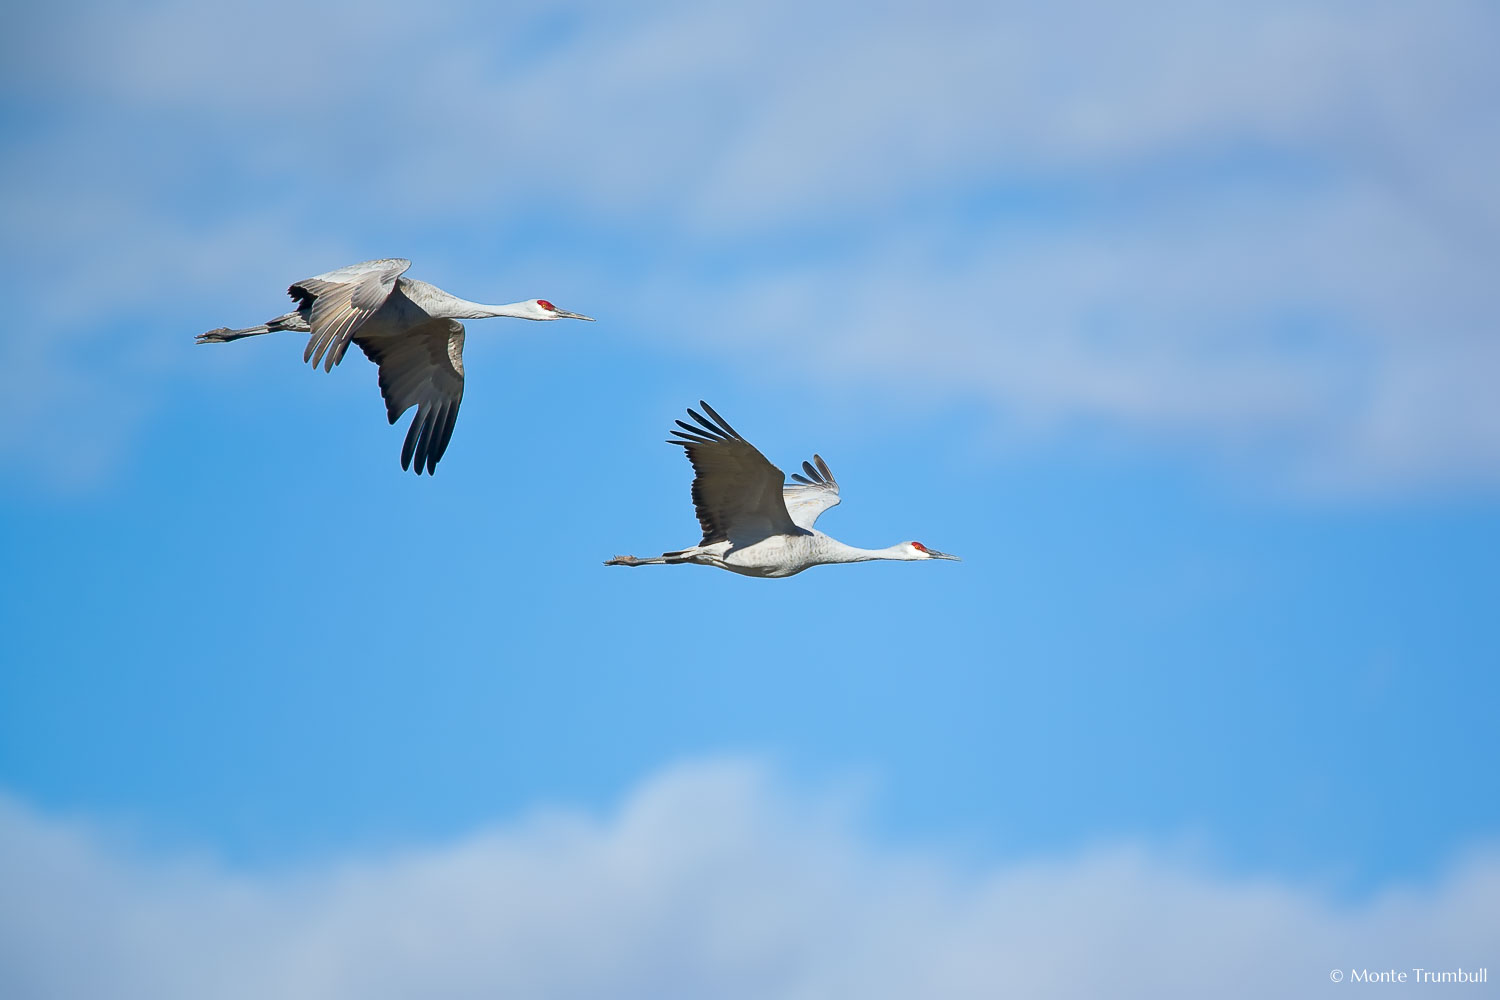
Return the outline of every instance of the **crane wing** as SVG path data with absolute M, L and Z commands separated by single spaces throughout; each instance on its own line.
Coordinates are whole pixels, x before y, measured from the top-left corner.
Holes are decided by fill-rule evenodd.
M 388 421 L 393 424 L 411 406 L 419 407 L 405 438 L 402 453 L 402 468 L 432 474 L 448 445 L 457 417 L 464 386 L 462 355 L 465 336 L 465 326 L 453 320 L 436 318 L 396 337 L 354 337 L 354 341 L 371 361 L 379 365 L 379 385 L 387 406 Z
M 691 490 L 703 534 L 702 545 L 728 540 L 736 544 L 773 535 L 801 533 L 788 512 L 782 493 L 785 475 L 733 429 L 705 402 L 699 401 L 707 417 L 689 408 L 688 413 L 698 426 L 677 419 L 678 429 L 671 432 L 678 439 L 667 442 L 684 447 L 696 474 Z
M 782 491 L 785 504 L 792 520 L 801 528 L 811 530 L 818 517 L 825 511 L 841 502 L 839 486 L 826 463 L 819 455 L 814 454 L 815 466 L 805 461 L 802 467 L 806 475 L 794 473 L 791 478 L 797 482 L 785 484 Z
M 394 258 L 363 262 L 300 281 L 290 286 L 288 292 L 301 306 L 310 305 L 311 336 L 303 357 L 315 367 L 322 361 L 326 372 L 341 361 L 351 338 L 368 318 L 381 307 L 396 286 L 397 280 L 410 266 L 410 260 Z

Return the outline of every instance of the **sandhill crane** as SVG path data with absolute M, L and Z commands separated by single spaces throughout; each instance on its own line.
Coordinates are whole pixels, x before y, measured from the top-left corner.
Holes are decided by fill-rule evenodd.
M 696 473 L 691 493 L 704 537 L 697 546 L 651 558 L 616 556 L 604 564 L 630 566 L 689 563 L 714 566 L 747 576 L 776 578 L 792 576 L 816 565 L 882 560 L 918 561 L 935 559 L 958 560 L 957 556 L 933 550 L 918 542 L 902 542 L 884 549 L 860 549 L 838 541 L 812 527 L 821 513 L 840 503 L 839 487 L 825 461 L 815 453 L 814 464 L 803 461 L 805 475 L 793 474 L 794 484 L 785 483 L 785 475 L 733 429 L 710 405 L 699 401 L 707 417 L 689 408 L 687 412 L 697 426 L 678 419 L 669 444 L 683 446 Z
M 404 441 L 401 458 L 402 469 L 433 473 L 450 440 L 465 386 L 462 354 L 466 329 L 457 319 L 511 317 L 541 321 L 568 319 L 592 321 L 591 317 L 561 310 L 545 299 L 534 299 L 503 305 L 486 305 L 458 298 L 430 284 L 401 276 L 410 266 L 410 260 L 396 258 L 366 261 L 293 283 L 287 291 L 297 304 L 294 310 L 258 326 L 240 329 L 219 328 L 197 336 L 197 343 L 220 343 L 278 331 L 310 333 L 303 360 L 328 371 L 340 362 L 352 341 L 379 367 L 379 383 L 391 425 L 412 405 L 418 408 Z

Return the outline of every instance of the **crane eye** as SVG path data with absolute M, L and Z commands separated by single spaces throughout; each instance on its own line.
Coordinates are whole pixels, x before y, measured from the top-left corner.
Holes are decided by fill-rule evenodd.
M 928 550 L 923 544 L 919 542 L 914 541 L 910 543 L 914 548 L 924 553 L 928 552 Z
M 539 306 L 544 309 L 550 311 L 556 311 L 556 308 L 550 301 L 538 299 L 537 301 Z

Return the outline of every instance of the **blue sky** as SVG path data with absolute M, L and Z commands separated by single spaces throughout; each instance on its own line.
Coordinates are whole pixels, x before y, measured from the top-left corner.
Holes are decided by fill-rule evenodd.
M 670 995 L 984 994 L 997 981 L 1080 997 L 1171 960 L 1244 972 L 1218 994 L 1262 995 L 1275 955 L 1281 991 L 1322 992 L 1330 967 L 1493 960 L 1500 816 L 1495 664 L 1500 663 L 1500 397 L 1494 394 L 1500 207 L 1494 13 L 1483 5 L 1276 4 L 865 7 L 439 5 L 424 13 L 379 3 L 237 7 L 81 3 L 18 14 L 3 46 L 0 258 L 18 295 L 0 345 L 9 381 L 0 428 L 0 627 L 0 855 L 20 893 L 0 910 L 0 979 L 20 994 L 99 991 L 67 957 L 82 936 L 118 995 L 373 995 L 442 966 L 447 990 Z M 432 480 L 401 473 L 370 365 L 354 355 L 330 375 L 306 370 L 295 335 L 198 348 L 195 333 L 277 315 L 288 282 L 346 263 L 399 253 L 418 277 L 480 302 L 544 296 L 598 324 L 469 323 L 466 397 L 450 450 Z M 605 570 L 602 560 L 696 541 L 685 458 L 661 442 L 672 420 L 704 397 L 783 469 L 821 452 L 845 496 L 819 526 L 859 546 L 915 539 L 964 556 L 962 564 L 840 566 L 767 582 L 691 568 Z M 1200 995 L 1186 972 L 1150 995 Z

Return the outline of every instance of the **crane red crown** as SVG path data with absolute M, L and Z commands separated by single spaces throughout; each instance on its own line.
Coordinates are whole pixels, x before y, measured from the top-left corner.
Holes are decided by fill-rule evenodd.
M 546 300 L 538 299 L 538 305 L 544 309 L 550 311 L 556 311 L 556 307 L 550 302 Z
M 926 553 L 928 550 L 923 544 L 919 542 L 914 541 L 910 543 L 913 547 L 922 552 Z

